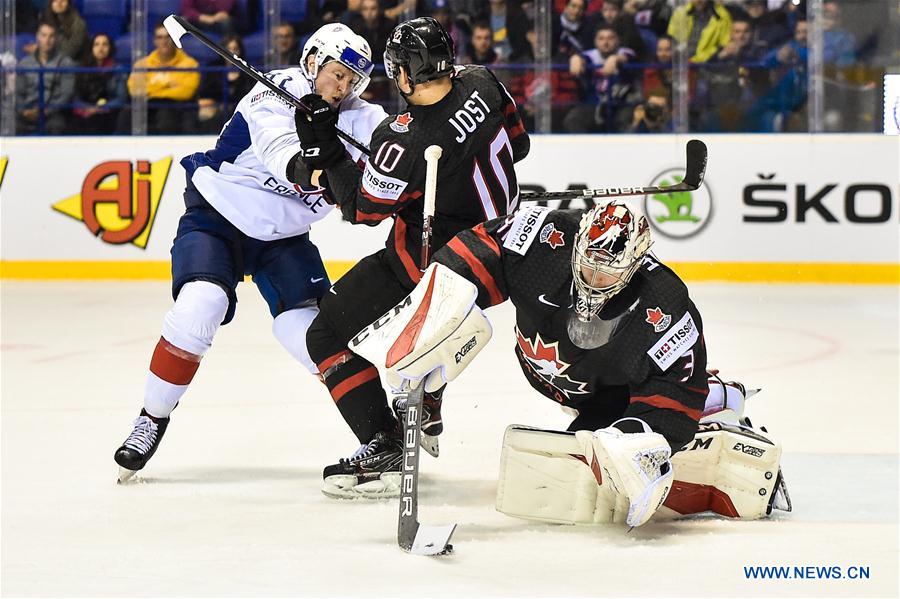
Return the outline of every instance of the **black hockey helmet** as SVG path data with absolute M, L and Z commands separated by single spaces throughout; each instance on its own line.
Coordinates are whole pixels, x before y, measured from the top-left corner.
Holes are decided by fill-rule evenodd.
M 387 42 L 384 57 L 384 62 L 387 75 L 396 81 L 401 66 L 405 69 L 413 85 L 426 82 L 446 76 L 453 72 L 454 60 L 453 42 L 443 26 L 432 17 L 420 17 L 400 24 L 394 28 Z

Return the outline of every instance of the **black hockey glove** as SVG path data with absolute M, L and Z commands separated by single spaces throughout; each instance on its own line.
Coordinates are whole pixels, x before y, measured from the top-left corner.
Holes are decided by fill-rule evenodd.
M 295 111 L 295 125 L 302 148 L 301 152 L 303 161 L 310 170 L 318 170 L 327 168 L 339 162 L 344 156 L 345 150 L 337 135 L 337 113 L 317 94 L 309 94 L 300 99 L 311 109 L 311 114 L 307 115 L 299 109 Z

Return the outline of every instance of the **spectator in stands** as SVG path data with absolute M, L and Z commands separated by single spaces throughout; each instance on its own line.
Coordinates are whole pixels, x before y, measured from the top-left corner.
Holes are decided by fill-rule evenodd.
M 60 134 L 66 132 L 66 117 L 74 95 L 75 81 L 74 73 L 50 72 L 20 72 L 16 79 L 17 131 L 26 133 L 41 132 L 52 134 Z M 70 58 L 59 51 L 57 44 L 57 29 L 52 23 L 41 23 L 36 30 L 36 51 L 22 59 L 18 66 L 24 68 L 57 68 L 74 67 L 75 63 Z M 40 126 L 43 118 L 43 130 Z
M 281 66 L 296 65 L 300 64 L 301 50 L 299 47 L 294 27 L 288 23 L 283 23 L 276 26 L 273 31 L 273 44 L 276 54 L 276 64 Z
M 533 60 L 531 48 L 526 36 L 529 27 L 527 18 L 521 7 L 512 0 L 489 0 L 489 9 L 485 16 L 480 17 L 489 22 L 492 29 L 494 48 L 503 62 L 527 62 Z
M 236 0 L 181 0 L 180 15 L 201 29 L 222 34 L 232 33 L 235 29 L 236 23 L 235 14 Z
M 632 122 L 626 131 L 630 133 L 670 133 L 673 129 L 671 117 L 670 96 L 665 90 L 659 89 L 651 92 L 644 102 L 635 107 L 632 116 Z
M 92 38 L 90 56 L 83 61 L 82 66 L 98 69 L 92 72 L 81 72 L 76 75 L 76 94 L 73 112 L 74 132 L 86 134 L 107 134 L 115 132 L 119 113 L 124 105 L 126 97 L 125 74 L 116 71 L 115 57 L 115 43 L 106 33 L 99 33 Z
M 761 58 L 759 48 L 753 46 L 753 34 L 750 22 L 742 17 L 732 21 L 731 36 L 729 42 L 706 63 L 710 66 L 703 73 L 706 109 L 702 111 L 703 121 L 699 128 L 705 131 L 726 131 L 733 132 L 743 130 L 745 116 L 758 95 L 763 92 L 767 81 L 767 74 L 765 70 L 753 67 L 753 63 Z
M 469 29 L 468 24 L 465 24 L 466 30 L 460 24 L 464 21 L 454 18 L 454 14 L 450 7 L 445 0 L 436 0 L 444 3 L 434 6 L 431 16 L 434 18 L 444 27 L 451 39 L 460 59 L 469 41 Z M 376 55 L 376 62 L 380 62 L 380 55 Z
M 632 16 L 636 26 L 649 29 L 658 38 L 666 34 L 669 22 L 671 18 L 672 12 L 671 6 L 667 0 L 626 0 L 623 6 L 625 13 Z
M 553 53 L 568 57 L 574 54 L 579 54 L 591 49 L 597 23 L 595 18 L 586 16 L 585 11 L 586 0 L 568 0 L 558 18 L 553 20 L 552 37 L 552 43 Z
M 349 20 L 349 25 L 353 31 L 364 38 L 370 46 L 374 60 L 380 63 L 384 54 L 387 40 L 396 23 L 388 19 L 385 15 L 378 0 L 361 0 L 358 13 L 353 13 Z
M 657 41 L 655 56 L 652 61 L 659 66 L 645 68 L 643 75 L 643 89 L 645 97 L 649 97 L 649 93 L 654 90 L 663 89 L 671 99 L 673 78 L 672 71 L 672 63 L 674 51 L 674 44 L 672 38 L 665 36 L 661 36 Z
M 767 0 L 747 0 L 743 6 L 753 31 L 753 45 L 766 52 L 780 46 L 791 38 L 792 33 L 787 21 L 787 15 L 783 10 L 769 11 L 767 7 Z
M 731 18 L 728 12 L 724 7 L 709 0 L 689 0 L 689 4 L 677 8 L 674 12 L 668 26 L 668 35 L 678 42 L 687 44 L 687 51 L 691 61 L 697 63 L 702 63 L 708 60 L 727 44 L 730 38 Z
M 500 57 L 493 47 L 493 38 L 490 24 L 484 20 L 473 24 L 471 40 L 466 49 L 465 55 L 461 64 L 491 65 L 497 62 Z
M 623 11 L 623 4 L 622 0 L 605 0 L 602 9 L 603 20 L 615 30 L 620 41 L 620 47 L 632 50 L 636 58 L 643 61 L 645 53 L 644 43 L 635 25 L 633 17 Z
M 603 4 L 603 0 L 586 0 L 583 6 L 583 13 L 588 16 L 592 17 L 595 16 L 599 16 Z M 563 12 L 568 4 L 568 0 L 555 0 L 553 8 L 555 13 L 559 14 Z
M 86 23 L 70 0 L 51 0 L 41 15 L 41 21 L 51 23 L 56 27 L 57 35 L 57 47 L 59 52 L 77 62 L 81 61 L 88 53 L 88 33 Z
M 855 61 L 855 41 L 854 36 L 841 27 L 841 5 L 835 0 L 826 0 L 822 5 L 823 35 L 823 59 L 826 64 L 832 64 L 838 67 L 846 67 L 852 65 Z
M 148 101 L 148 130 L 152 133 L 183 133 L 195 131 L 196 126 L 196 106 L 187 107 L 177 105 L 192 101 L 196 96 L 200 81 L 200 73 L 195 70 L 176 71 L 168 70 L 134 71 L 128 79 L 128 90 L 132 97 L 145 96 Z M 198 65 L 197 61 L 183 50 L 176 47 L 163 25 L 159 23 L 154 30 L 154 51 L 134 64 L 134 69 L 147 68 L 151 69 L 158 68 L 196 69 Z M 125 124 L 120 118 L 120 129 Z M 122 115 L 130 114 L 123 110 Z
M 205 72 L 202 81 L 198 94 L 198 111 L 199 131 L 207 133 L 218 133 L 226 121 L 234 112 L 236 105 L 255 85 L 255 80 L 231 66 L 227 71 L 218 70 Z M 230 52 L 244 57 L 245 51 L 241 37 L 236 34 L 226 34 L 219 42 Z M 220 68 L 226 66 L 225 59 L 217 58 L 207 66 Z
M 771 89 L 755 103 L 749 115 L 750 121 L 754 131 L 769 132 L 788 130 L 803 130 L 805 125 L 802 113 L 805 108 L 807 95 L 808 25 L 805 20 L 801 19 L 797 21 L 793 39 L 766 55 L 763 60 L 763 66 L 772 69 L 772 75 L 775 82 Z
M 580 98 L 582 103 L 569 111 L 564 120 L 563 126 L 567 132 L 619 131 L 623 129 L 623 112 L 619 109 L 639 98 L 639 91 L 635 89 L 632 73 L 621 69 L 634 55 L 630 49 L 620 47 L 618 37 L 614 29 L 608 24 L 599 25 L 595 38 L 595 48 L 580 55 L 573 55 L 570 60 L 570 73 L 575 77 L 580 79 Z

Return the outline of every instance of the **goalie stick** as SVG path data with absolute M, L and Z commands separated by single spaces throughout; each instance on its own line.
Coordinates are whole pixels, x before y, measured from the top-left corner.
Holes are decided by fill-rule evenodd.
M 407 408 L 404 424 L 404 455 L 401 478 L 398 524 L 398 545 L 407 552 L 419 555 L 442 555 L 452 552 L 452 546 L 449 542 L 457 524 L 443 525 L 424 525 L 418 522 L 417 512 L 418 504 L 418 469 L 420 452 L 421 425 L 425 383 L 423 379 L 418 388 L 407 394 Z M 423 222 L 421 268 L 427 268 L 430 257 L 431 224 L 435 210 L 437 169 L 442 150 L 439 146 L 433 145 L 425 149 L 426 171 L 425 196 L 423 212 Z
M 580 199 L 632 196 L 662 193 L 669 193 L 685 191 L 694 191 L 702 184 L 705 173 L 708 158 L 706 145 L 701 140 L 693 139 L 688 142 L 686 148 L 686 163 L 684 179 L 679 183 L 667 186 L 624 186 L 593 189 L 556 191 L 550 192 L 521 192 L 520 201 L 525 202 L 553 200 Z
M 194 37 L 225 60 L 256 81 L 263 84 L 274 93 L 305 114 L 311 114 L 310 107 L 292 94 L 281 88 L 268 78 L 263 73 L 247 63 L 243 58 L 231 53 L 207 36 L 192 24 L 179 15 L 171 14 L 164 20 L 163 24 L 176 46 L 182 48 L 181 38 L 187 33 Z M 369 147 L 338 128 L 337 133 L 339 137 L 365 154 L 370 155 Z

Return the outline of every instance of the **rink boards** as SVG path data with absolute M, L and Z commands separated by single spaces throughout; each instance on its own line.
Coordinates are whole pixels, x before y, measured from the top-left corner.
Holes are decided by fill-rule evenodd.
M 870 135 L 773 136 L 703 135 L 710 151 L 705 185 L 695 192 L 669 196 L 639 196 L 632 199 L 648 216 L 654 231 L 654 251 L 689 280 L 879 283 L 900 283 L 898 228 L 900 221 L 900 151 L 897 137 Z M 0 196 L 2 200 L 2 278 L 161 279 L 169 277 L 169 252 L 183 205 L 184 171 L 178 162 L 184 155 L 213 147 L 213 137 L 3 138 L 0 150 Z M 570 188 L 665 185 L 680 181 L 687 136 L 557 136 L 533 136 L 530 156 L 516 167 L 522 189 L 555 191 Z M 315 226 L 311 236 L 320 249 L 332 276 L 338 276 L 361 257 L 382 247 L 389 225 L 351 227 L 336 212 Z M 586 205 L 580 200 L 566 205 L 577 209 Z

